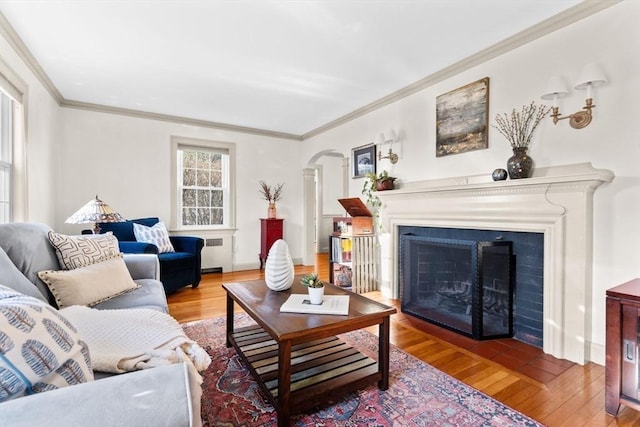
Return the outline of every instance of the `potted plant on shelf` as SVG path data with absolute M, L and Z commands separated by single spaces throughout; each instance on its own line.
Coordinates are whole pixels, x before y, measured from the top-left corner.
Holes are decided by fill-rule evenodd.
M 378 211 L 381 205 L 381 202 L 379 198 L 375 193 L 378 191 L 384 191 L 394 189 L 394 183 L 397 178 L 388 175 L 388 172 L 385 170 L 377 175 L 374 173 L 368 173 L 366 176 L 361 193 L 365 196 L 365 202 L 371 208 L 373 217 L 374 227 L 379 227 L 378 217 L 379 213 Z
M 316 272 L 306 275 L 301 278 L 300 283 L 308 288 L 309 295 L 309 299 L 311 304 L 322 304 L 323 300 L 324 292 L 324 283 L 318 276 Z

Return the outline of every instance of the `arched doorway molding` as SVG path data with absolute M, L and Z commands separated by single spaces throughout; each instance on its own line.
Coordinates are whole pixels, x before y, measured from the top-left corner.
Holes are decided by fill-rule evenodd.
M 344 154 L 332 149 L 320 151 L 312 156 L 307 163 L 307 167 L 303 169 L 303 264 L 306 265 L 315 265 L 316 258 L 317 244 L 322 236 L 319 236 L 320 229 L 318 221 L 322 218 L 323 211 L 322 194 L 328 177 L 324 177 L 322 165 L 318 161 L 324 157 L 342 158 L 342 197 L 348 196 L 349 158 L 344 156 Z M 335 185 L 335 177 L 332 177 L 332 185 Z

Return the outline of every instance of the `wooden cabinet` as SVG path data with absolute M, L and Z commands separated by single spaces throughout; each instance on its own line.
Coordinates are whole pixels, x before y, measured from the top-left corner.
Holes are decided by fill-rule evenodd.
M 330 282 L 338 286 L 349 289 L 357 293 L 367 292 L 377 290 L 377 268 L 375 238 L 374 236 L 339 236 L 331 235 L 329 243 L 330 256 L 329 265 Z
M 260 252 L 259 256 L 260 262 L 260 269 L 262 269 L 264 261 L 266 261 L 270 248 L 276 240 L 283 238 L 283 219 L 260 219 L 261 223 L 261 229 Z
M 640 279 L 635 279 L 607 290 L 606 305 L 606 335 L 605 408 L 607 413 L 614 416 L 618 413 L 620 403 L 636 410 L 640 410 L 639 364 L 640 328 Z

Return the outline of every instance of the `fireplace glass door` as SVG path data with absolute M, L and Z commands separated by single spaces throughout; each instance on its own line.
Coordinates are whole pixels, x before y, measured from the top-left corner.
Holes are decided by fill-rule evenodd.
M 402 235 L 400 239 L 400 258 L 401 308 L 403 312 L 459 332 L 477 339 L 508 337 L 513 336 L 513 259 L 511 242 L 497 240 L 492 242 L 434 238 L 411 235 Z

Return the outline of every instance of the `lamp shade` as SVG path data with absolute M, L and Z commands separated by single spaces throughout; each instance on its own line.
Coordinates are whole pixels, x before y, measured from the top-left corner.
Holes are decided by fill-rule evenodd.
M 545 89 L 544 93 L 541 97 L 541 99 L 550 100 L 556 98 L 562 98 L 568 94 L 568 90 L 563 80 L 558 76 L 552 76 L 549 80 Z
M 124 217 L 114 210 L 106 203 L 99 199 L 97 195 L 95 199 L 91 200 L 82 207 L 66 220 L 65 223 L 73 224 L 94 223 L 119 222 L 127 221 Z
M 576 82 L 575 89 L 582 90 L 588 88 L 589 84 L 593 87 L 601 86 L 607 82 L 607 80 L 601 68 L 595 63 L 591 63 L 584 66 Z
M 397 136 L 395 130 L 392 129 L 388 129 L 386 133 L 386 139 L 391 143 L 393 143 L 397 141 Z

